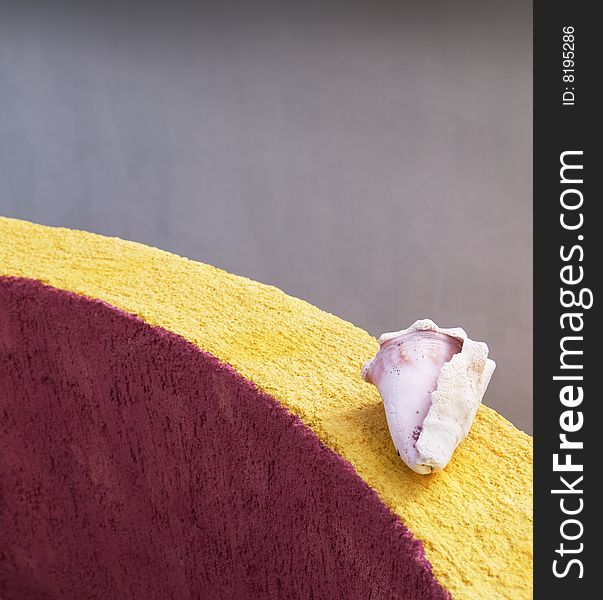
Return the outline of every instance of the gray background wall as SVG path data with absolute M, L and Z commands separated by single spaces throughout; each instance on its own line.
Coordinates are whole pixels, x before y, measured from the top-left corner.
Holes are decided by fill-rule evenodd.
M 112 3 L 0 2 L 0 213 L 52 225 L 64 225 L 145 242 L 275 285 L 375 333 L 402 328 L 427 315 L 443 325 L 463 325 L 473 338 L 486 340 L 499 366 L 485 400 L 520 427 L 531 432 L 532 338 L 531 169 L 531 2 L 278 2 L 219 2 Z

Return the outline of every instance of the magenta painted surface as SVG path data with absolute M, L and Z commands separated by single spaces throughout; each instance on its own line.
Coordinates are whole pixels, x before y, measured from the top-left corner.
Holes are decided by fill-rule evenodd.
M 323 446 L 311 431 L 274 401 L 228 367 L 177 336 L 148 325 L 109 306 L 27 280 L 0 277 L 0 597 L 8 599 L 191 599 L 336 598 L 365 599 L 406 598 L 416 600 L 448 597 L 432 575 L 421 546 L 344 460 Z

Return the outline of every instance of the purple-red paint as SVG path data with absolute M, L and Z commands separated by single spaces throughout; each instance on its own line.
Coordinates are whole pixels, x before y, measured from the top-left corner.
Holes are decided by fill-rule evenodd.
M 351 465 L 320 443 L 315 434 L 274 400 L 222 363 L 181 338 L 102 303 L 24 279 L 0 278 L 0 596 L 4 599 L 262 599 L 266 598 L 437 599 L 449 597 L 433 576 L 421 545 L 354 471 Z

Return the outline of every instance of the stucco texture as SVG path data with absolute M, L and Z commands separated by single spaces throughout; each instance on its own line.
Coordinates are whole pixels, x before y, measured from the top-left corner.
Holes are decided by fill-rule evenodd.
M 428 477 L 415 474 L 401 463 L 390 440 L 378 391 L 360 379 L 360 367 L 377 352 L 377 341 L 361 329 L 274 288 L 143 245 L 67 229 L 45 227 L 11 219 L 0 219 L 0 275 L 39 281 L 58 289 L 99 300 L 179 337 L 230 367 L 302 422 L 326 448 L 351 465 L 356 475 L 373 490 L 381 503 L 422 543 L 437 581 L 456 598 L 531 598 L 532 562 L 532 440 L 491 409 L 481 406 L 468 439 L 460 446 L 446 470 Z

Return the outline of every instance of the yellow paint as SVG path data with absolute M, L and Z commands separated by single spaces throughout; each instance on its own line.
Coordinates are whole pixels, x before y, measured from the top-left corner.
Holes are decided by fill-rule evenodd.
M 144 245 L 73 230 L 47 227 L 0 217 L 0 274 L 38 279 L 52 286 L 97 298 L 182 336 L 230 365 L 274 397 L 311 427 L 325 444 L 351 462 L 358 473 L 423 542 L 437 578 L 457 598 L 481 600 L 499 598 L 518 600 L 532 596 L 532 440 L 487 406 L 480 409 L 469 437 L 459 448 L 445 472 L 430 476 L 420 476 L 407 469 L 397 456 L 388 433 L 382 405 L 376 389 L 360 380 L 361 364 L 374 355 L 378 347 L 376 340 L 363 330 L 271 287 Z

